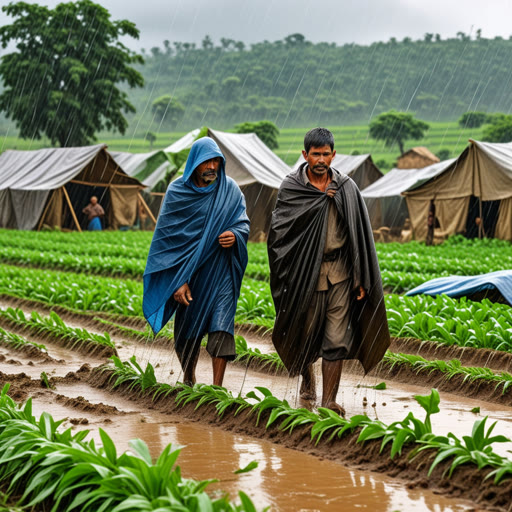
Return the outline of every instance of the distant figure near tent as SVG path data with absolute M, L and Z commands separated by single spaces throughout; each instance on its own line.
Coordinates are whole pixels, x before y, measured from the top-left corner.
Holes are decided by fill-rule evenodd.
M 174 327 L 175 348 L 184 373 L 184 382 L 189 385 L 195 384 L 195 372 L 203 336 L 208 333 L 207 351 L 212 357 L 214 385 L 222 385 L 227 361 L 235 358 L 234 319 L 242 280 L 248 260 L 247 245 L 249 226 L 244 196 L 234 180 L 225 175 L 225 157 L 213 139 L 205 136 L 194 143 L 189 154 L 183 176 L 172 182 L 168 187 L 151 244 L 143 279 L 144 283 L 143 312 L 154 333 L 158 333 L 176 312 Z
M 92 231 L 103 230 L 101 219 L 105 214 L 103 207 L 99 204 L 96 196 L 92 196 L 90 199 L 90 202 L 81 212 L 88 216 L 88 230 Z

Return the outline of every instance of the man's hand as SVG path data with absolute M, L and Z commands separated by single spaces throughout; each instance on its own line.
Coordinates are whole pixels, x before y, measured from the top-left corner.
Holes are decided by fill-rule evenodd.
M 190 301 L 194 300 L 192 298 L 191 291 L 188 284 L 186 283 L 178 289 L 173 295 L 174 300 L 180 304 L 187 306 L 189 306 L 190 302 Z
M 327 196 L 331 198 L 334 197 L 338 189 L 330 188 L 326 190 L 326 192 Z
M 356 298 L 358 301 L 363 299 L 366 295 L 366 293 L 363 287 L 361 285 L 359 288 L 359 294 Z
M 218 241 L 219 239 L 219 244 L 224 248 L 228 248 L 233 246 L 236 240 L 235 235 L 230 231 L 225 231 L 219 236 Z

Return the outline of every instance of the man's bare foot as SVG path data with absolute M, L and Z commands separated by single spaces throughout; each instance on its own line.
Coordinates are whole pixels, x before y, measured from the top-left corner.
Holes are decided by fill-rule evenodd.
M 195 375 L 184 375 L 183 384 L 185 384 L 187 386 L 192 387 L 195 385 L 196 381 Z
M 344 418 L 346 413 L 346 412 L 343 406 L 334 401 L 331 401 L 326 403 L 326 404 L 322 403 L 322 407 L 327 408 L 335 412 Z
M 302 374 L 302 380 L 300 388 L 300 399 L 309 401 L 316 400 L 317 397 L 316 392 L 316 384 L 315 377 L 312 366 L 311 364 Z

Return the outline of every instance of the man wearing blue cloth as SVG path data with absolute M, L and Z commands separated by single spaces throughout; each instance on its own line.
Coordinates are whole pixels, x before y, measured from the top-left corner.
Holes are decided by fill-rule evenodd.
M 212 358 L 214 385 L 222 385 L 227 361 L 235 358 L 234 319 L 242 280 L 248 260 L 247 249 L 249 226 L 244 197 L 235 181 L 225 175 L 225 158 L 213 139 L 205 136 L 194 143 L 189 154 L 183 176 L 171 183 L 167 190 L 152 241 L 144 274 L 144 288 L 143 307 L 144 315 L 156 335 L 175 313 L 174 332 L 175 348 L 184 373 L 183 382 L 189 385 L 195 384 L 195 371 L 202 338 L 208 333 L 207 351 Z

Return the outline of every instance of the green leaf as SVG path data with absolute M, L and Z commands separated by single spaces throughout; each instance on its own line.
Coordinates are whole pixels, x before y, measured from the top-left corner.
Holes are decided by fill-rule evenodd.
M 258 461 L 251 461 L 248 465 L 243 468 L 234 471 L 234 474 L 240 474 L 249 472 L 257 468 L 259 464 Z

